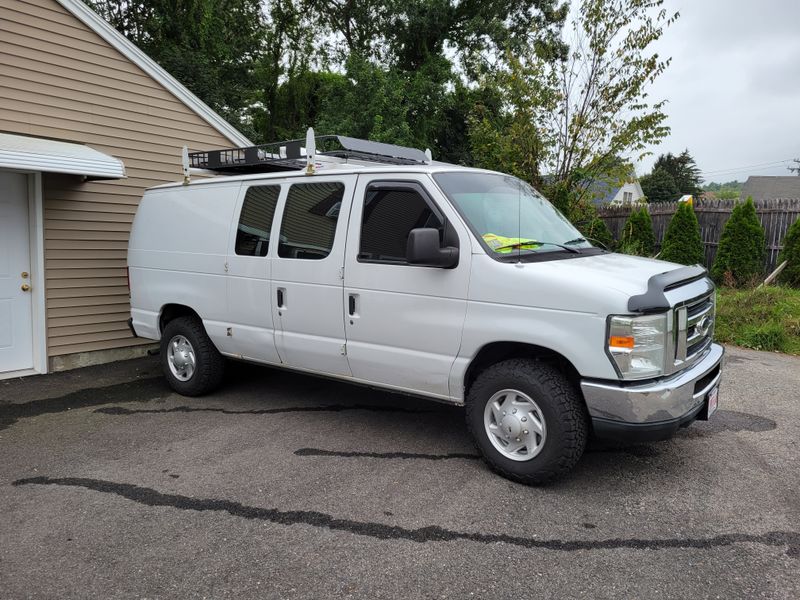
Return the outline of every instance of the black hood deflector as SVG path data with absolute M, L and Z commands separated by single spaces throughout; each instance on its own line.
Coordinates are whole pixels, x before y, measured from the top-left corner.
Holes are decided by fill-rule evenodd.
M 647 290 L 644 294 L 632 296 L 628 303 L 628 310 L 632 312 L 648 313 L 664 311 L 670 309 L 670 303 L 666 297 L 665 292 L 675 288 L 707 277 L 707 270 L 699 265 L 684 267 L 652 276 L 648 281 Z

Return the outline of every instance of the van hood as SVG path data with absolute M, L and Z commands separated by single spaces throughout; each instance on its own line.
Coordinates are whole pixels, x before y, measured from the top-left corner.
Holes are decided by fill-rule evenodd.
M 617 291 L 627 297 L 644 293 L 647 289 L 648 280 L 653 276 L 682 268 L 682 265 L 654 259 L 614 253 L 587 256 L 572 259 L 543 263 L 561 272 L 566 278 L 581 278 L 588 287 L 600 286 Z
M 560 311 L 591 312 L 598 314 L 627 314 L 630 297 L 646 294 L 650 277 L 683 268 L 682 265 L 653 259 L 613 253 L 579 256 L 562 260 L 527 262 L 500 262 L 483 253 L 473 255 L 473 276 L 470 286 L 471 297 L 476 300 L 532 306 Z M 674 293 L 670 292 L 670 302 L 679 299 L 691 291 L 679 286 Z M 704 281 L 697 283 L 697 288 L 707 289 L 710 284 Z

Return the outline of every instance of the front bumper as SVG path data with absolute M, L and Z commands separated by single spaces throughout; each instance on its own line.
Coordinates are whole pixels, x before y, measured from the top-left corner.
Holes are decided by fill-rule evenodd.
M 720 382 L 723 347 L 717 344 L 712 344 L 703 358 L 688 369 L 669 377 L 645 383 L 633 383 L 583 380 L 581 385 L 596 437 L 643 441 L 665 439 L 672 436 L 681 426 L 686 426 L 697 418 L 702 418 L 706 407 L 707 394 Z

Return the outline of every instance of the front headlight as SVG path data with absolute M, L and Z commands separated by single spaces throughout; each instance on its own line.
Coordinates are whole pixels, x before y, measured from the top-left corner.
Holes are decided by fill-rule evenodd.
M 609 332 L 607 347 L 610 355 L 623 379 L 643 379 L 661 376 L 664 371 L 667 325 L 667 319 L 665 314 L 641 316 L 612 316 L 609 320 Z

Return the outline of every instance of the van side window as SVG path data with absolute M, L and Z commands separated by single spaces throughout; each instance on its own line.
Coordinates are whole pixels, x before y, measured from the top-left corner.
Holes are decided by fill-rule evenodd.
M 367 189 L 364 202 L 358 260 L 368 262 L 382 262 L 406 264 L 406 251 L 409 234 L 412 229 L 425 227 L 438 229 L 440 233 L 440 241 L 443 234 L 444 225 L 439 216 L 435 213 L 418 191 L 403 187 L 388 189 L 382 187 L 378 189 Z
M 335 231 L 344 192 L 344 185 L 337 182 L 325 182 L 323 183 L 304 183 L 294 184 L 289 188 L 282 221 L 278 251 L 279 257 L 316 260 L 325 258 L 330 252 L 333 246 Z
M 236 255 L 255 256 L 266 256 L 268 251 L 270 231 L 277 202 L 280 192 L 280 186 L 252 186 L 247 190 L 242 207 L 236 236 L 235 251 Z

